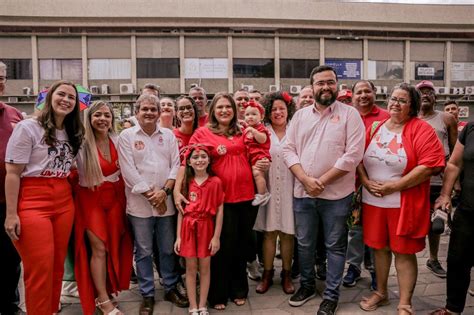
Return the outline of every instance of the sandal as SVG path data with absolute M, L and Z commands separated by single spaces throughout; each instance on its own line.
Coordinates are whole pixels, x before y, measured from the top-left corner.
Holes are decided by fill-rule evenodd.
M 415 313 L 411 305 L 398 305 L 397 310 L 400 311 L 404 311 L 412 315 L 416 314 Z
M 388 296 L 381 293 L 375 290 L 369 298 L 365 297 L 363 297 L 361 302 L 359 304 L 360 308 L 365 311 L 375 311 L 378 307 L 383 306 L 390 304 L 389 299 L 388 301 Z
M 200 308 L 197 310 L 199 313 L 198 315 L 209 315 L 209 313 L 207 307 L 204 307 Z
M 199 310 L 196 308 L 192 308 L 194 309 L 189 309 L 188 311 L 189 315 L 200 315 Z
M 109 299 L 105 301 L 101 302 L 97 297 L 95 300 L 95 304 L 99 311 L 104 315 L 124 315 L 115 305 L 113 309 L 109 312 L 105 311 L 102 307 L 102 305 L 109 303 L 111 303 L 113 302 Z
M 212 307 L 216 310 L 224 310 L 226 309 L 226 305 L 222 303 L 220 304 L 216 304 Z
M 245 305 L 246 301 L 246 299 L 244 298 L 237 298 L 233 300 L 234 304 L 238 306 L 242 306 Z

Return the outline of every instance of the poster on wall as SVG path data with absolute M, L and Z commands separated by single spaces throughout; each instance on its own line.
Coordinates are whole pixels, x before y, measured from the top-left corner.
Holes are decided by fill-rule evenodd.
M 414 67 L 414 80 L 444 80 L 444 62 L 412 62 L 412 67 Z
M 344 59 L 346 60 L 336 59 L 326 59 L 325 64 L 330 66 L 334 68 L 336 72 L 338 79 L 342 79 L 357 80 L 361 79 L 362 65 L 362 60 L 350 60 Z
M 207 79 L 227 79 L 228 73 L 228 63 L 226 58 L 185 58 L 185 79 L 194 79 L 198 78 Z
M 474 81 L 474 62 L 453 62 L 451 65 L 451 77 L 452 81 Z

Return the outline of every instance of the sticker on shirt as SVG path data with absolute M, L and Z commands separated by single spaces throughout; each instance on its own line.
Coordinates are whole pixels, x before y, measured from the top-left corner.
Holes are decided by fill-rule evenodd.
M 337 123 L 341 120 L 340 119 L 339 115 L 335 114 L 331 116 L 330 121 L 333 123 Z
M 74 157 L 72 150 L 72 148 L 68 142 L 64 141 L 58 141 L 56 145 L 48 147 L 48 162 L 45 168 L 41 171 L 40 176 L 43 177 L 51 177 L 64 178 L 68 176 Z
M 178 148 L 182 148 L 183 146 L 183 141 L 179 138 L 177 138 Z
M 195 192 L 190 192 L 189 197 L 191 202 L 196 202 L 197 198 L 197 193 Z
M 158 138 L 158 144 L 161 145 L 164 143 L 164 140 L 162 136 L 160 135 Z
M 140 140 L 136 140 L 134 143 L 134 148 L 139 151 L 144 150 L 145 146 L 144 142 Z
M 221 144 L 222 145 L 218 145 L 216 150 L 219 155 L 225 155 L 227 153 L 227 149 L 225 145 Z

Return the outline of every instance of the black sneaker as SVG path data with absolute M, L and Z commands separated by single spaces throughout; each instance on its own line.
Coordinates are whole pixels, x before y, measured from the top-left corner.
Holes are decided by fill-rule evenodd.
M 348 268 L 347 272 L 342 281 L 343 286 L 348 287 L 353 287 L 356 285 L 357 281 L 361 279 L 360 274 L 361 276 L 361 271 L 356 267 L 354 265 L 350 264 Z
M 307 302 L 309 300 L 316 296 L 315 290 L 311 290 L 304 287 L 300 287 L 296 293 L 289 299 L 289 305 L 292 306 L 296 307 L 301 306 Z
M 438 260 L 432 260 L 428 259 L 426 264 L 427 268 L 435 275 L 440 278 L 446 278 L 446 272 L 443 268 Z
M 327 272 L 327 267 L 326 263 L 324 263 L 320 265 L 316 265 L 316 279 L 321 280 L 326 280 Z
M 338 303 L 339 302 L 326 299 L 323 299 L 323 300 L 320 305 L 318 312 L 317 310 L 317 315 L 333 315 L 335 314 L 338 307 Z

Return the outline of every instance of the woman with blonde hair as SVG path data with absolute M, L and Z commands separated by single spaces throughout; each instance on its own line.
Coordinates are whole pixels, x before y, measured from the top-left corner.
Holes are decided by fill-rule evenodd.
M 125 212 L 125 197 L 124 184 L 119 167 L 116 146 L 117 137 L 113 127 L 114 116 L 112 108 L 108 103 L 101 101 L 96 101 L 87 110 L 84 122 L 85 128 L 85 140 L 78 159 L 79 183 L 75 190 L 76 196 L 75 249 L 76 254 L 75 271 L 84 315 L 94 314 L 95 306 L 104 314 L 123 314 L 117 308 L 110 295 L 129 288 L 129 282 L 132 265 L 132 241 L 128 229 Z

